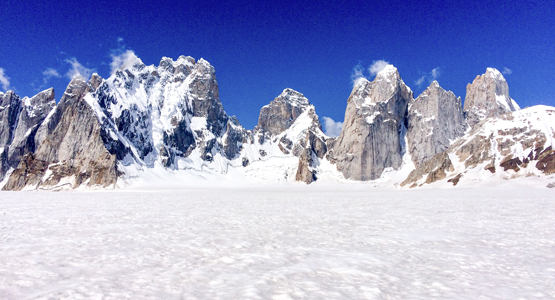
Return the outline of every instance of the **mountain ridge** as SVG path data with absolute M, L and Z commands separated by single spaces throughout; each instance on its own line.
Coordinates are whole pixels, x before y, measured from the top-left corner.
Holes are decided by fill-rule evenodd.
M 163 56 L 158 66 L 147 66 L 138 58 L 127 68 L 119 68 L 106 80 L 94 73 L 90 79 L 73 78 L 58 105 L 52 103 L 54 91 L 50 89 L 33 96 L 48 104 L 44 109 L 23 110 L 25 102 L 12 92 L 0 93 L 1 106 L 0 185 L 3 190 L 106 188 L 124 186 L 149 172 L 186 172 L 198 174 L 233 174 L 246 181 L 296 181 L 308 183 L 321 180 L 342 181 L 379 181 L 396 172 L 404 176 L 403 180 L 388 181 L 393 186 L 412 187 L 443 180 L 462 179 L 464 172 L 475 168 L 497 154 L 484 154 L 484 158 L 474 158 L 481 163 L 465 165 L 463 171 L 452 156 L 461 141 L 470 139 L 469 134 L 491 125 L 492 120 L 507 120 L 512 118 L 519 127 L 524 123 L 520 114 L 512 115 L 520 109 L 508 93 L 508 85 L 500 72 L 490 67 L 467 86 L 467 93 L 463 107 L 460 98 L 444 90 L 436 80 L 415 99 L 412 90 L 404 83 L 397 68 L 389 64 L 372 80 L 358 79 L 347 101 L 344 125 L 338 138 L 325 135 L 314 107 L 302 93 L 287 88 L 271 102 L 261 108 L 258 123 L 251 131 L 243 128 L 237 118 L 226 113 L 220 100 L 214 67 L 202 58 L 197 61 L 193 57 L 181 56 L 176 60 Z M 504 152 L 504 161 L 496 165 L 497 160 L 490 162 L 497 169 L 509 165 L 519 167 L 535 160 L 536 176 L 552 174 L 553 155 L 550 151 L 552 140 L 546 137 L 539 154 L 530 156 L 518 155 L 516 147 Z M 492 138 L 481 135 L 483 141 L 475 141 L 476 147 L 484 151 L 496 148 L 486 142 Z M 36 110 L 38 115 L 30 126 L 18 123 Z M 550 137 L 549 130 L 533 129 L 544 125 L 535 122 L 527 129 Z M 551 108 L 543 107 L 545 114 L 534 113 L 549 120 Z M 517 133 L 509 124 L 499 121 L 505 125 L 501 130 Z M 32 138 L 22 132 L 33 132 Z M 24 149 L 13 155 L 15 149 Z M 30 146 L 21 148 L 22 143 Z

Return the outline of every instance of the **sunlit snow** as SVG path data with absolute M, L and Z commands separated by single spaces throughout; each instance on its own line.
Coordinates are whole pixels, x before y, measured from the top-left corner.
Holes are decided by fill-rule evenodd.
M 159 190 L 45 193 L 41 192 L 1 192 L 0 204 L 0 299 L 512 299 L 555 298 L 555 198 L 552 190 L 541 186 L 520 185 L 512 181 L 476 188 L 426 189 L 405 191 L 370 188 L 368 184 L 258 185 L 235 187 L 202 187 Z

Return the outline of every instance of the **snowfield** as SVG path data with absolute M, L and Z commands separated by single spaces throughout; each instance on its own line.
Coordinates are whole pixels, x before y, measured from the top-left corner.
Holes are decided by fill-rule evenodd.
M 512 181 L 502 185 L 467 188 L 404 190 L 373 188 L 364 184 L 265 185 L 233 188 L 184 188 L 177 190 L 106 191 L 98 192 L 0 192 L 0 299 L 343 299 L 547 299 L 555 297 L 555 189 L 518 185 Z

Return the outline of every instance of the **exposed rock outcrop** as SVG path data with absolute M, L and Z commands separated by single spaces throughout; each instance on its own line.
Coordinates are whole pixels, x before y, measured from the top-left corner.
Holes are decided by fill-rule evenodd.
M 56 106 L 54 90 L 52 88 L 39 93 L 30 99 L 26 97 L 22 100 L 23 104 L 23 108 L 20 114 L 13 140 L 9 148 L 8 161 L 9 167 L 14 168 L 18 165 L 20 160 L 23 155 L 34 152 L 36 148 L 35 139 L 36 132 L 45 119 L 54 108 Z
M 19 96 L 13 91 L 8 91 L 1 96 L 0 103 L 0 148 L 3 148 L 11 144 L 12 140 L 13 140 L 19 116 L 23 108 L 23 104 Z
M 451 91 L 446 92 L 435 80 L 428 88 L 409 105 L 407 137 L 408 150 L 415 165 L 419 165 L 431 158 L 436 154 L 444 152 L 453 142 L 464 134 L 466 126 L 462 110 L 461 99 L 456 97 Z
M 292 89 L 287 88 L 269 104 L 261 108 L 258 123 L 254 130 L 260 132 L 264 135 L 269 136 L 276 136 L 280 134 L 291 127 L 291 126 L 303 112 L 309 109 L 310 104 L 307 98 L 302 94 Z
M 20 98 L 12 92 L 7 92 L 2 99 L 2 109 L 0 113 L 1 119 L 0 131 L 2 131 L 0 139 L 2 141 L 0 157 L 0 182 L 10 169 L 17 167 L 22 157 L 26 154 L 34 152 L 36 147 L 35 136 L 40 125 L 56 105 L 54 97 L 54 91 L 52 88 L 41 92 L 31 98 L 26 97 L 20 100 Z
M 271 102 L 261 109 L 258 122 L 253 131 L 256 141 L 261 144 L 267 143 L 277 143 L 281 151 L 285 154 L 292 154 L 299 157 L 306 145 L 306 141 L 309 131 L 319 136 L 323 136 L 322 128 L 314 107 L 304 95 L 292 89 L 287 88 L 277 97 Z
M 463 110 L 466 114 L 467 121 L 470 126 L 474 126 L 479 122 L 487 118 L 496 117 L 509 112 L 515 111 L 520 109 L 516 102 L 509 96 L 508 84 L 503 76 L 497 69 L 491 68 L 487 68 L 486 73 L 476 77 L 472 83 L 467 85 L 465 101 Z
M 414 186 L 437 181 L 447 178 L 450 180 L 456 178 L 457 183 L 467 177 L 460 175 L 469 172 L 475 172 L 474 178 L 488 178 L 493 176 L 506 179 L 515 177 L 555 173 L 555 151 L 553 151 L 555 138 L 555 107 L 537 106 L 502 115 L 496 118 L 486 119 L 478 123 L 467 133 L 450 146 L 446 151 L 419 165 L 415 169 L 402 184 Z M 430 177 L 434 170 L 440 170 L 441 176 Z M 427 176 L 426 181 L 422 181 L 423 176 Z
M 418 168 L 412 171 L 409 175 L 406 180 L 401 183 L 401 186 L 404 186 L 412 182 L 412 188 L 418 185 L 415 183 L 424 177 L 426 177 L 425 181 L 423 182 L 428 184 L 446 178 L 447 173 L 455 171 L 453 165 L 447 153 L 443 152 L 435 155 L 430 159 L 418 165 Z
M 13 91 L 7 91 L 6 93 L 0 94 L 0 181 L 2 180 L 9 169 L 8 157 L 9 147 L 13 140 L 15 133 L 19 116 L 23 108 L 23 106 L 19 96 Z
M 338 170 L 348 179 L 365 181 L 380 178 L 385 168 L 397 169 L 401 166 L 404 141 L 406 115 L 408 103 L 413 99 L 413 93 L 404 83 L 395 67 L 389 65 L 380 72 L 372 82 L 361 78 L 356 84 L 348 100 L 343 127 L 341 133 L 331 145 L 332 149 L 327 157 L 332 162 L 336 164 Z
M 327 137 L 323 132 L 319 119 L 314 107 L 304 95 L 292 89 L 287 88 L 277 97 L 271 102 L 261 109 L 258 123 L 254 129 L 252 134 L 254 138 L 251 143 L 263 145 L 277 145 L 282 155 L 292 155 L 299 157 L 299 161 L 295 180 L 309 183 L 317 179 L 317 167 L 327 151 L 326 142 Z M 261 150 L 260 155 L 263 157 L 267 155 L 266 150 Z
M 322 134 L 316 130 L 310 130 L 306 137 L 306 145 L 299 157 L 299 162 L 296 175 L 296 180 L 304 182 L 308 184 L 316 180 L 317 180 L 317 169 L 320 164 L 320 159 L 323 159 L 327 151 L 326 141 L 326 137 Z
M 81 77 L 72 79 L 56 110 L 60 113 L 60 118 L 49 122 L 44 122 L 41 126 L 49 126 L 54 128 L 46 137 L 34 154 L 30 153 L 25 156 L 11 175 L 3 190 L 20 190 L 26 188 L 55 189 L 64 187 L 75 188 L 81 185 L 106 187 L 114 185 L 119 175 L 116 156 L 108 152 L 101 138 L 101 126 L 94 111 L 84 99 L 90 90 L 89 84 Z

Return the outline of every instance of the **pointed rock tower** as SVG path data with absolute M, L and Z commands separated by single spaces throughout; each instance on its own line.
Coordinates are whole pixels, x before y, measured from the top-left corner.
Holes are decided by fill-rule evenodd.
M 482 75 L 477 76 L 472 83 L 467 85 L 467 92 L 463 109 L 466 114 L 468 124 L 472 127 L 479 122 L 484 119 L 492 117 L 496 117 L 509 112 L 521 109 L 516 102 L 509 96 L 509 90 L 507 82 L 501 73 L 496 68 L 487 68 L 486 73 Z
M 413 99 L 413 94 L 410 88 L 406 86 L 401 78 L 397 69 L 391 65 L 387 65 L 382 71 L 378 73 L 375 79 L 371 82 L 363 78 L 356 83 L 348 100 L 344 123 L 341 133 L 332 144 L 328 158 L 346 178 L 354 180 L 372 180 L 380 177 L 385 168 L 400 168 L 402 161 L 407 105 Z
M 467 126 L 463 114 L 460 97 L 458 98 L 450 91 L 445 91 L 435 80 L 424 92 L 409 105 L 407 138 L 408 146 L 408 150 L 415 165 L 421 164 L 434 156 L 435 154 L 443 152 L 450 146 L 452 142 L 463 135 Z

